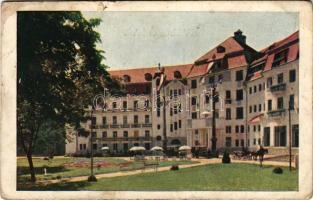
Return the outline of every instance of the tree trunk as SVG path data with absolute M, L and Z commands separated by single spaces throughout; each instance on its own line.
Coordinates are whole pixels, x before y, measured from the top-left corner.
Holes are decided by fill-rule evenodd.
M 27 159 L 29 164 L 29 168 L 31 176 L 31 181 L 34 182 L 36 181 L 35 173 L 35 169 L 34 168 L 32 158 L 32 154 L 27 154 Z

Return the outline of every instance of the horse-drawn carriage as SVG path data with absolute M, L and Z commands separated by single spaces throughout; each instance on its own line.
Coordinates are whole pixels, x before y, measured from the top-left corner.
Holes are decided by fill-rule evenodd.
M 263 147 L 260 147 L 260 149 L 256 151 L 251 151 L 244 149 L 240 151 L 233 151 L 232 156 L 233 159 L 244 160 L 255 160 L 255 161 L 259 158 L 260 161 L 263 161 L 264 157 L 264 155 L 268 153 L 268 149 L 264 149 Z

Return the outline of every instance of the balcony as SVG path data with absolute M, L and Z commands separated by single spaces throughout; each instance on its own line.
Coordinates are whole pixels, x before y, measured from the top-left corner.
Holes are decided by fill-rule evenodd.
M 197 129 L 208 128 L 212 126 L 212 118 L 207 118 L 205 119 L 188 119 L 187 124 L 187 128 L 190 129 Z
M 117 124 L 113 124 L 109 126 L 111 127 L 109 128 L 119 128 L 121 126 Z
M 120 125 L 121 127 L 122 128 L 130 128 L 130 124 L 124 124 Z
M 231 104 L 232 103 L 232 99 L 225 99 L 225 104 Z
M 109 128 L 109 125 L 105 124 L 101 125 L 100 126 L 99 124 L 100 128 L 106 129 Z
M 152 141 L 152 137 L 103 137 L 98 139 L 102 139 L 100 140 L 108 142 L 125 141 Z
M 276 110 L 267 112 L 268 116 L 271 117 L 279 117 L 283 115 L 284 115 L 286 110 L 284 109 L 280 109 Z
M 146 124 L 142 124 L 142 127 L 152 127 L 152 123 L 144 123 Z
M 131 127 L 134 128 L 140 128 L 141 126 L 141 124 L 131 124 Z
M 270 91 L 272 92 L 285 91 L 286 89 L 286 84 L 285 83 L 281 83 L 281 84 L 274 85 L 270 87 Z

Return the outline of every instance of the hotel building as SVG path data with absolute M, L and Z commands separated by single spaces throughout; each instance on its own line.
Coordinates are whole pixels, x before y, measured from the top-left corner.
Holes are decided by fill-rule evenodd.
M 126 152 L 133 146 L 144 146 L 147 150 L 154 146 L 165 146 L 172 147 L 184 145 L 206 149 L 212 148 L 213 130 L 216 134 L 216 146 L 218 150 L 228 149 L 233 150 L 245 147 L 254 149 L 261 145 L 269 148 L 271 153 L 284 153 L 289 145 L 289 131 L 291 131 L 293 148 L 296 152 L 299 143 L 298 124 L 298 100 L 299 82 L 298 78 L 299 60 L 299 44 L 298 31 L 284 39 L 274 43 L 259 52 L 246 44 L 246 38 L 239 29 L 231 36 L 196 60 L 191 64 L 130 69 L 109 71 L 111 76 L 120 80 L 127 91 L 127 95 L 120 97 L 105 96 L 105 109 L 93 110 L 91 120 L 81 124 L 85 131 L 84 135 L 75 130 L 67 130 L 70 139 L 66 146 L 66 154 L 73 154 L 78 153 L 83 154 L 90 150 L 90 132 L 95 139 L 92 145 L 93 149 L 100 152 L 103 146 L 108 146 L 111 152 L 116 153 Z M 213 107 L 215 112 L 214 117 L 212 111 Z

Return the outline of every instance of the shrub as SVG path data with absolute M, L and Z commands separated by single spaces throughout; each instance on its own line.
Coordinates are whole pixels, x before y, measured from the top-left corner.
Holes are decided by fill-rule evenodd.
M 280 174 L 284 173 L 283 172 L 283 169 L 279 167 L 277 167 L 273 169 L 273 173 Z
M 88 177 L 88 182 L 96 182 L 97 180 L 95 176 L 93 175 Z
M 170 169 L 171 170 L 179 170 L 179 166 L 177 165 L 172 165 Z
M 222 163 L 231 163 L 231 160 L 228 152 L 224 152 L 222 160 Z
M 55 178 L 60 179 L 63 177 L 59 175 Z

